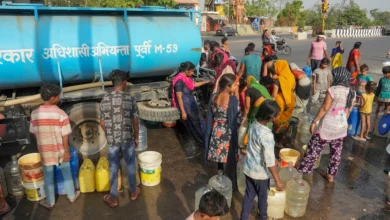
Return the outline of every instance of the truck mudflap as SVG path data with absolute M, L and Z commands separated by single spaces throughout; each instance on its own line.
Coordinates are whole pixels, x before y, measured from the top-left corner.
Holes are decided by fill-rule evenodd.
M 4 118 L 4 117 L 1 113 L 0 116 L 0 145 L 5 144 L 19 142 L 20 145 L 25 145 L 30 144 L 30 139 L 29 126 L 28 117 L 26 116 L 17 116 L 8 118 Z

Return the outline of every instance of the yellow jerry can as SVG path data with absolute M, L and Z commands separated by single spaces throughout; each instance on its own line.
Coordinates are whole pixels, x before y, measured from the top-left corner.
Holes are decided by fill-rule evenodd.
M 80 192 L 84 193 L 93 192 L 95 191 L 95 167 L 93 163 L 90 159 L 85 159 L 83 163 L 80 168 L 79 172 L 79 176 Z

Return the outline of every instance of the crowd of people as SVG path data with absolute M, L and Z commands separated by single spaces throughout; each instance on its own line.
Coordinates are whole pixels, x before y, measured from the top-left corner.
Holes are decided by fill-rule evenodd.
M 248 122 L 248 132 L 244 140 L 246 158 L 243 171 L 246 177 L 246 190 L 242 207 L 241 219 L 248 220 L 254 198 L 258 195 L 258 208 L 260 212 L 260 219 L 267 219 L 267 194 L 271 177 L 275 179 L 277 191 L 285 189 L 276 171 L 278 164 L 274 152 L 275 146 L 282 147 L 290 142 L 287 135 L 290 119 L 305 110 L 309 101 L 320 103 L 321 107 L 311 123 L 310 131 L 313 135 L 308 144 L 307 153 L 297 168 L 300 173 L 307 174 L 312 172 L 316 161 L 327 144 L 331 146 L 331 157 L 327 172 L 323 175 L 329 182 L 333 182 L 340 163 L 344 137 L 347 136 L 348 118 L 353 106 L 359 106 L 361 115 L 362 127 L 360 134 L 354 138 L 360 141 L 370 139 L 370 117 L 374 100 L 378 101 L 377 115 L 384 106 L 386 113 L 390 113 L 390 66 L 385 66 L 382 71 L 384 75 L 377 84 L 369 74 L 369 67 L 360 61 L 360 42 L 356 43 L 350 52 L 346 68 L 342 64 L 342 56 L 345 50 L 339 40 L 329 57 L 323 35 L 318 35 L 316 40 L 312 42 L 308 60 L 313 72 L 312 79 L 294 63 L 278 59 L 270 45 L 265 45 L 261 54 L 255 53 L 255 44 L 251 43 L 245 48 L 245 54 L 239 65 L 230 52 L 228 39 L 223 37 L 221 43 L 205 40 L 199 66 L 216 70 L 215 80 L 196 82 L 192 76 L 197 67 L 191 62 L 181 63 L 179 72 L 172 81 L 172 105 L 177 109 L 186 128 L 196 141 L 205 146 L 205 160 L 217 163 L 217 167 L 232 181 L 234 191 L 238 189 L 237 180 L 238 129 Z M 120 156 L 124 157 L 129 178 L 131 200 L 136 200 L 142 191 L 136 186 L 135 169 L 135 149 L 138 145 L 139 132 L 137 107 L 135 99 L 128 93 L 124 92 L 130 73 L 114 69 L 109 76 L 114 86 L 113 91 L 105 95 L 101 102 L 101 125 L 106 133 L 107 141 L 110 146 L 108 152 L 111 191 L 102 199 L 111 207 L 118 207 L 118 175 Z M 74 187 L 69 164 L 70 157 L 68 136 L 71 132 L 69 119 L 65 112 L 55 105 L 60 101 L 61 88 L 53 84 L 44 84 L 40 91 L 44 104 L 32 112 L 30 130 L 36 137 L 39 151 L 41 155 L 45 180 L 46 199 L 41 201 L 41 205 L 49 209 L 55 206 L 54 185 L 54 166 L 59 166 L 64 177 L 65 186 L 69 200 L 73 202 L 81 195 Z M 201 200 L 199 209 L 187 219 L 215 219 L 227 213 L 226 200 L 215 190 L 204 195 Z M 205 121 L 193 93 L 196 87 L 209 85 L 212 92 Z M 9 207 L 0 194 L 0 206 L 7 211 Z M 272 40 L 265 32 L 263 40 Z
M 290 63 L 286 60 L 278 59 L 269 45 L 264 46 L 262 55 L 255 53 L 255 45 L 251 42 L 245 49 L 245 54 L 239 65 L 232 61 L 227 38 L 222 39 L 222 47 L 218 42 L 205 40 L 201 61 L 201 67 L 209 68 L 216 71 L 215 83 L 208 81 L 201 84 L 213 84 L 213 94 L 209 102 L 204 133 L 196 133 L 204 136 L 205 154 L 205 160 L 218 163 L 218 169 L 223 171 L 233 182 L 233 190 L 237 190 L 237 155 L 239 150 L 238 143 L 238 128 L 246 122 L 250 125 L 244 142 L 247 148 L 241 151 L 246 154 L 244 170 L 247 186 L 242 207 L 241 219 L 248 219 L 254 198 L 258 195 L 258 205 L 261 219 L 267 219 L 267 191 L 269 187 L 269 178 L 275 178 L 277 190 L 284 190 L 284 186 L 277 174 L 276 169 L 278 162 L 275 158 L 274 151 L 276 145 L 281 148 L 291 142 L 286 134 L 290 125 L 291 118 L 306 110 L 309 102 L 318 103 L 321 107 L 311 123 L 310 130 L 312 136 L 308 144 L 307 153 L 297 168 L 298 172 L 308 174 L 312 172 L 316 161 L 322 152 L 325 146 L 330 145 L 331 151 L 331 156 L 326 173 L 322 174 L 327 181 L 333 182 L 340 163 L 343 144 L 343 140 L 347 135 L 348 119 L 353 107 L 359 107 L 362 126 L 360 134 L 353 138 L 360 141 L 370 139 L 370 117 L 375 96 L 378 103 L 377 112 L 384 106 L 390 114 L 390 65 L 383 68 L 384 77 L 379 81 L 378 86 L 374 95 L 375 83 L 369 73 L 369 67 L 365 64 L 361 64 L 360 53 L 361 42 L 356 42 L 349 54 L 347 65 L 343 66 L 342 59 L 345 50 L 341 41 L 337 42 L 329 57 L 324 35 L 319 34 L 311 44 L 308 61 L 313 73 L 310 77 L 294 63 Z M 175 86 L 174 94 L 179 100 L 183 92 Z M 184 122 L 191 133 L 196 124 Z M 179 110 L 184 121 L 189 112 L 183 112 L 180 105 Z M 263 40 L 271 40 L 264 33 Z M 195 65 L 191 65 L 191 71 L 195 71 Z M 183 70 L 176 78 L 182 78 Z M 189 74 L 185 74 L 188 80 L 192 80 Z M 194 88 L 195 84 L 193 80 L 190 88 Z M 189 111 L 198 112 L 194 104 L 194 109 Z M 203 117 L 197 113 L 197 117 Z

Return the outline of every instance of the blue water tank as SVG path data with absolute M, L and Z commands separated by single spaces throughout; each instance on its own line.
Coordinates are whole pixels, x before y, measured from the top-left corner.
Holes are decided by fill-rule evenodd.
M 194 21 L 195 11 L 181 10 L 173 10 L 149 7 L 133 9 L 101 8 L 78 8 L 30 6 L 0 6 L 0 29 L 3 30 L 0 36 L 0 89 L 7 89 L 38 86 L 45 82 L 59 82 L 61 77 L 64 85 L 68 85 L 80 83 L 97 82 L 100 78 L 100 67 L 103 71 L 103 76 L 106 80 L 112 69 L 119 69 L 129 71 L 132 78 L 170 75 L 181 62 L 190 61 L 195 64 L 199 61 L 202 46 L 200 32 Z
M 360 135 L 361 126 L 361 122 L 360 117 L 359 107 L 353 107 L 352 110 L 348 119 L 348 136 L 351 136 Z
M 79 171 L 79 162 L 77 150 L 73 149 L 75 148 L 70 148 L 70 164 L 73 182 L 76 191 L 80 188 L 79 185 L 78 175 Z M 60 195 L 64 195 L 67 193 L 64 184 L 64 178 L 61 172 L 60 166 L 56 166 L 55 173 L 55 177 L 56 183 L 55 190 L 56 194 Z

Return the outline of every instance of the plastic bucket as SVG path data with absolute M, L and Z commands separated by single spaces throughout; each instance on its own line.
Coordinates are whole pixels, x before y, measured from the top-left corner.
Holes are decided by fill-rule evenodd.
M 44 187 L 44 182 L 42 179 L 41 181 L 35 182 L 24 182 L 22 183 L 25 189 L 25 193 L 28 200 L 33 201 L 39 201 L 45 198 L 46 197 Z
M 19 157 L 18 163 L 22 178 L 25 183 L 36 182 L 38 182 L 44 179 L 44 176 L 42 167 L 41 158 L 39 153 L 33 153 L 22 156 L 20 159 Z
M 281 163 L 282 167 L 288 167 L 288 165 L 290 161 L 294 163 L 293 164 L 294 168 L 297 161 L 298 161 L 300 156 L 300 152 L 296 150 L 289 148 L 285 148 L 280 150 L 279 156 L 281 160 Z
M 161 180 L 161 170 L 162 156 L 160 153 L 153 151 L 147 151 L 138 155 L 139 165 L 140 165 L 141 183 L 146 186 L 155 186 L 159 184 Z

